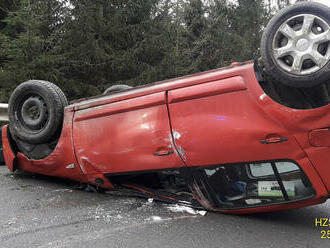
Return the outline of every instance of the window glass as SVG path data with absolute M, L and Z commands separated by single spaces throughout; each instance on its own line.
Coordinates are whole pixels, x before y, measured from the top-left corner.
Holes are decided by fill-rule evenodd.
M 299 167 L 295 164 L 291 162 L 276 162 L 276 166 L 278 170 L 279 173 L 283 173 L 290 172 L 299 171 Z
M 254 163 L 249 165 L 252 177 L 262 177 L 269 176 L 273 174 L 273 170 L 271 164 L 272 163 Z M 299 170 L 299 167 L 295 164 L 291 162 L 276 162 L 276 165 L 279 173 L 284 173 L 291 172 Z
M 254 163 L 249 165 L 251 173 L 253 177 L 261 177 L 268 176 L 273 174 L 273 170 L 271 164 L 269 163 Z
M 240 208 L 274 204 L 292 201 L 311 197 L 316 193 L 305 174 L 294 162 L 284 161 L 277 162 L 273 162 L 239 164 L 214 166 L 209 168 L 196 168 L 198 177 L 200 177 L 200 190 L 206 193 L 206 198 L 213 202 L 217 207 L 230 209 L 233 208 Z

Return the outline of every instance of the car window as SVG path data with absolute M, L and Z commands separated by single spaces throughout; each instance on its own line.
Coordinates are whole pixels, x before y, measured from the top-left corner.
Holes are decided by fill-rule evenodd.
M 273 174 L 273 170 L 271 164 L 272 163 L 252 163 L 254 164 L 250 164 L 249 167 L 251 174 L 254 177 L 264 177 L 269 176 Z M 299 168 L 296 164 L 289 162 L 277 162 L 276 165 L 277 168 L 279 173 L 287 173 L 297 171 L 299 170 Z
M 263 206 L 300 200 L 310 198 L 315 195 L 315 191 L 307 177 L 297 164 L 292 161 L 271 161 L 267 162 L 229 164 L 206 167 L 193 168 L 199 190 L 198 194 L 203 194 L 216 208 L 231 209 L 258 206 Z

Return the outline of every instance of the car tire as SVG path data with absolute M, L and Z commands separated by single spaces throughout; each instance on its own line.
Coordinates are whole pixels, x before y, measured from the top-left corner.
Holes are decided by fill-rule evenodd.
M 56 85 L 51 83 L 52 86 L 55 90 L 59 96 L 61 100 L 63 107 L 69 106 L 67 105 L 69 104 L 67 99 L 63 91 Z
M 68 104 L 64 93 L 55 85 L 47 81 L 31 80 L 21 84 L 15 89 L 10 98 L 8 111 L 9 117 L 9 130 L 13 136 L 21 140 L 30 144 L 44 144 L 53 141 L 59 136 L 63 121 L 64 107 Z
M 132 86 L 126 85 L 115 85 L 110 87 L 104 91 L 103 95 L 106 95 L 114 92 L 121 91 L 133 88 Z
M 269 77 L 288 86 L 299 88 L 306 88 L 315 86 L 323 83 L 330 79 L 330 8 L 320 3 L 306 2 L 296 4 L 283 9 L 271 19 L 263 33 L 260 50 L 264 73 Z

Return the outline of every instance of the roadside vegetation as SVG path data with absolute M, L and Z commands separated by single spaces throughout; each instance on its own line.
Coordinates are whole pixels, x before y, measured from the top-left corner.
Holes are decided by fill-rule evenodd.
M 249 60 L 256 56 L 264 26 L 275 11 L 291 3 L 287 0 L 141 0 L 0 0 L 0 102 L 7 102 L 12 91 L 18 84 L 30 79 L 39 79 L 53 82 L 63 89 L 69 99 L 85 97 L 100 94 L 111 85 L 124 84 L 135 86 L 207 70 L 228 65 L 232 62 Z

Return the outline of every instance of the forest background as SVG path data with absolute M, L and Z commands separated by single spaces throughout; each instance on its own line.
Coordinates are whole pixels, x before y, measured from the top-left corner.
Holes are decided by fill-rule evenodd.
M 58 85 L 66 94 L 69 99 L 81 98 L 100 94 L 111 85 L 122 84 L 136 86 L 225 66 L 234 61 L 244 61 L 252 59 L 258 55 L 258 50 L 263 29 L 273 14 L 280 9 L 295 1 L 291 0 L 0 0 L 0 102 L 7 102 L 12 91 L 19 84 L 30 79 L 40 79 L 50 81 Z

